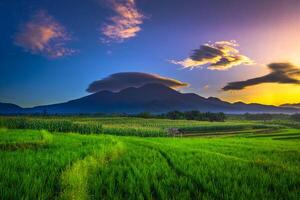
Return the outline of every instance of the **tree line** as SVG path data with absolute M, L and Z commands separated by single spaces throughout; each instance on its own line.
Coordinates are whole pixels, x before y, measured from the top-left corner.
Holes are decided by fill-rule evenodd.
M 261 120 L 265 121 L 272 120 L 289 120 L 300 121 L 300 114 L 298 113 L 292 114 L 294 115 L 282 114 L 276 114 L 264 113 L 260 113 L 254 114 L 246 113 L 242 115 L 242 118 L 246 120 Z
M 291 118 L 292 120 L 300 122 L 300 114 L 295 114 L 291 116 Z
M 225 121 L 226 117 L 226 115 L 225 114 L 221 112 L 217 113 L 206 112 L 202 112 L 195 110 L 191 110 L 193 111 L 187 111 L 183 112 L 179 111 L 172 111 L 162 114 L 155 115 L 148 112 L 143 112 L 132 116 L 135 116 L 133 117 L 150 118 L 159 118 L 177 120 L 184 119 L 189 120 L 208 121 L 221 121 L 221 122 Z

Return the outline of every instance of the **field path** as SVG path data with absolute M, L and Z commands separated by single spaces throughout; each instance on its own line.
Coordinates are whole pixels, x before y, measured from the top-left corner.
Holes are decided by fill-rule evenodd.
M 118 158 L 125 150 L 123 142 L 117 141 L 114 145 L 100 149 L 96 150 L 92 155 L 87 156 L 83 159 L 76 162 L 68 168 L 62 173 L 61 179 L 61 183 L 62 191 L 57 199 L 74 200 L 79 200 L 92 199 L 89 195 L 88 180 L 91 175 L 92 177 L 96 170 L 107 165 L 111 161 Z

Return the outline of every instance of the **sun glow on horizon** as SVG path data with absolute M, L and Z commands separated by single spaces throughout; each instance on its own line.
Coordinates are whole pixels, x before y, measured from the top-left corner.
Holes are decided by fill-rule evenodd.
M 270 83 L 267 83 L 258 85 L 250 87 L 249 87 L 243 90 L 237 91 L 222 92 L 219 97 L 224 100 L 231 102 L 235 102 L 242 101 L 246 103 L 257 103 L 269 105 L 279 105 L 287 103 L 299 103 L 300 101 L 300 87 L 299 85 L 291 84 L 284 84 Z

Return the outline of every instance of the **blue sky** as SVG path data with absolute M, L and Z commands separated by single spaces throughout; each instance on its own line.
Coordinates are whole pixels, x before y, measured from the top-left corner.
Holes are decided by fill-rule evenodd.
M 299 1 L 293 0 L 282 1 L 256 0 L 252 1 L 238 0 L 163 0 L 124 0 L 120 1 L 104 0 L 63 0 L 59 1 L 51 0 L 12 0 L 0 2 L 0 31 L 1 35 L 0 58 L 0 102 L 6 102 L 15 103 L 22 106 L 29 106 L 61 102 L 87 95 L 86 89 L 90 83 L 118 72 L 137 72 L 152 73 L 190 83 L 189 87 L 180 89 L 185 92 L 194 92 L 206 97 L 215 96 L 231 101 L 242 100 L 252 102 L 253 98 L 241 98 L 242 93 L 224 92 L 220 90 L 229 82 L 242 80 L 263 75 L 268 72 L 267 64 L 272 62 L 287 61 L 300 64 L 296 53 L 299 49 L 300 41 L 296 38 L 299 33 L 300 26 Z M 201 69 L 184 69 L 179 65 L 172 64 L 170 60 L 184 60 L 190 55 L 192 50 L 208 42 L 226 41 L 235 40 L 240 45 L 235 48 L 255 62 L 251 65 L 241 64 L 226 70 L 211 70 L 205 67 Z M 55 47 L 50 46 L 47 52 L 29 48 L 27 43 L 17 40 L 25 33 L 27 25 L 39 22 L 42 16 L 50 19 L 41 23 L 58 23 L 63 29 L 63 45 L 60 50 L 75 50 L 69 55 L 54 57 L 48 55 Z M 109 38 L 103 32 L 104 26 L 113 25 L 111 17 L 118 16 L 112 2 L 122 5 L 131 5 L 141 16 L 140 21 L 131 26 L 141 29 L 128 38 Z M 103 37 L 111 41 L 107 43 L 102 42 Z M 289 97 L 286 101 L 299 101 Z

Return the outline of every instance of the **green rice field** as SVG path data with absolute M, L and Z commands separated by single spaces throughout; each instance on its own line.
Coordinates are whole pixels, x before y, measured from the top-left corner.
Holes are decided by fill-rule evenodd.
M 274 121 L 274 122 L 232 120 L 224 122 L 207 122 L 180 120 L 154 119 L 115 117 L 91 118 L 78 117 L 0 117 L 0 199 L 76 199 L 80 200 L 89 199 L 262 199 L 300 199 L 300 131 L 295 123 Z

